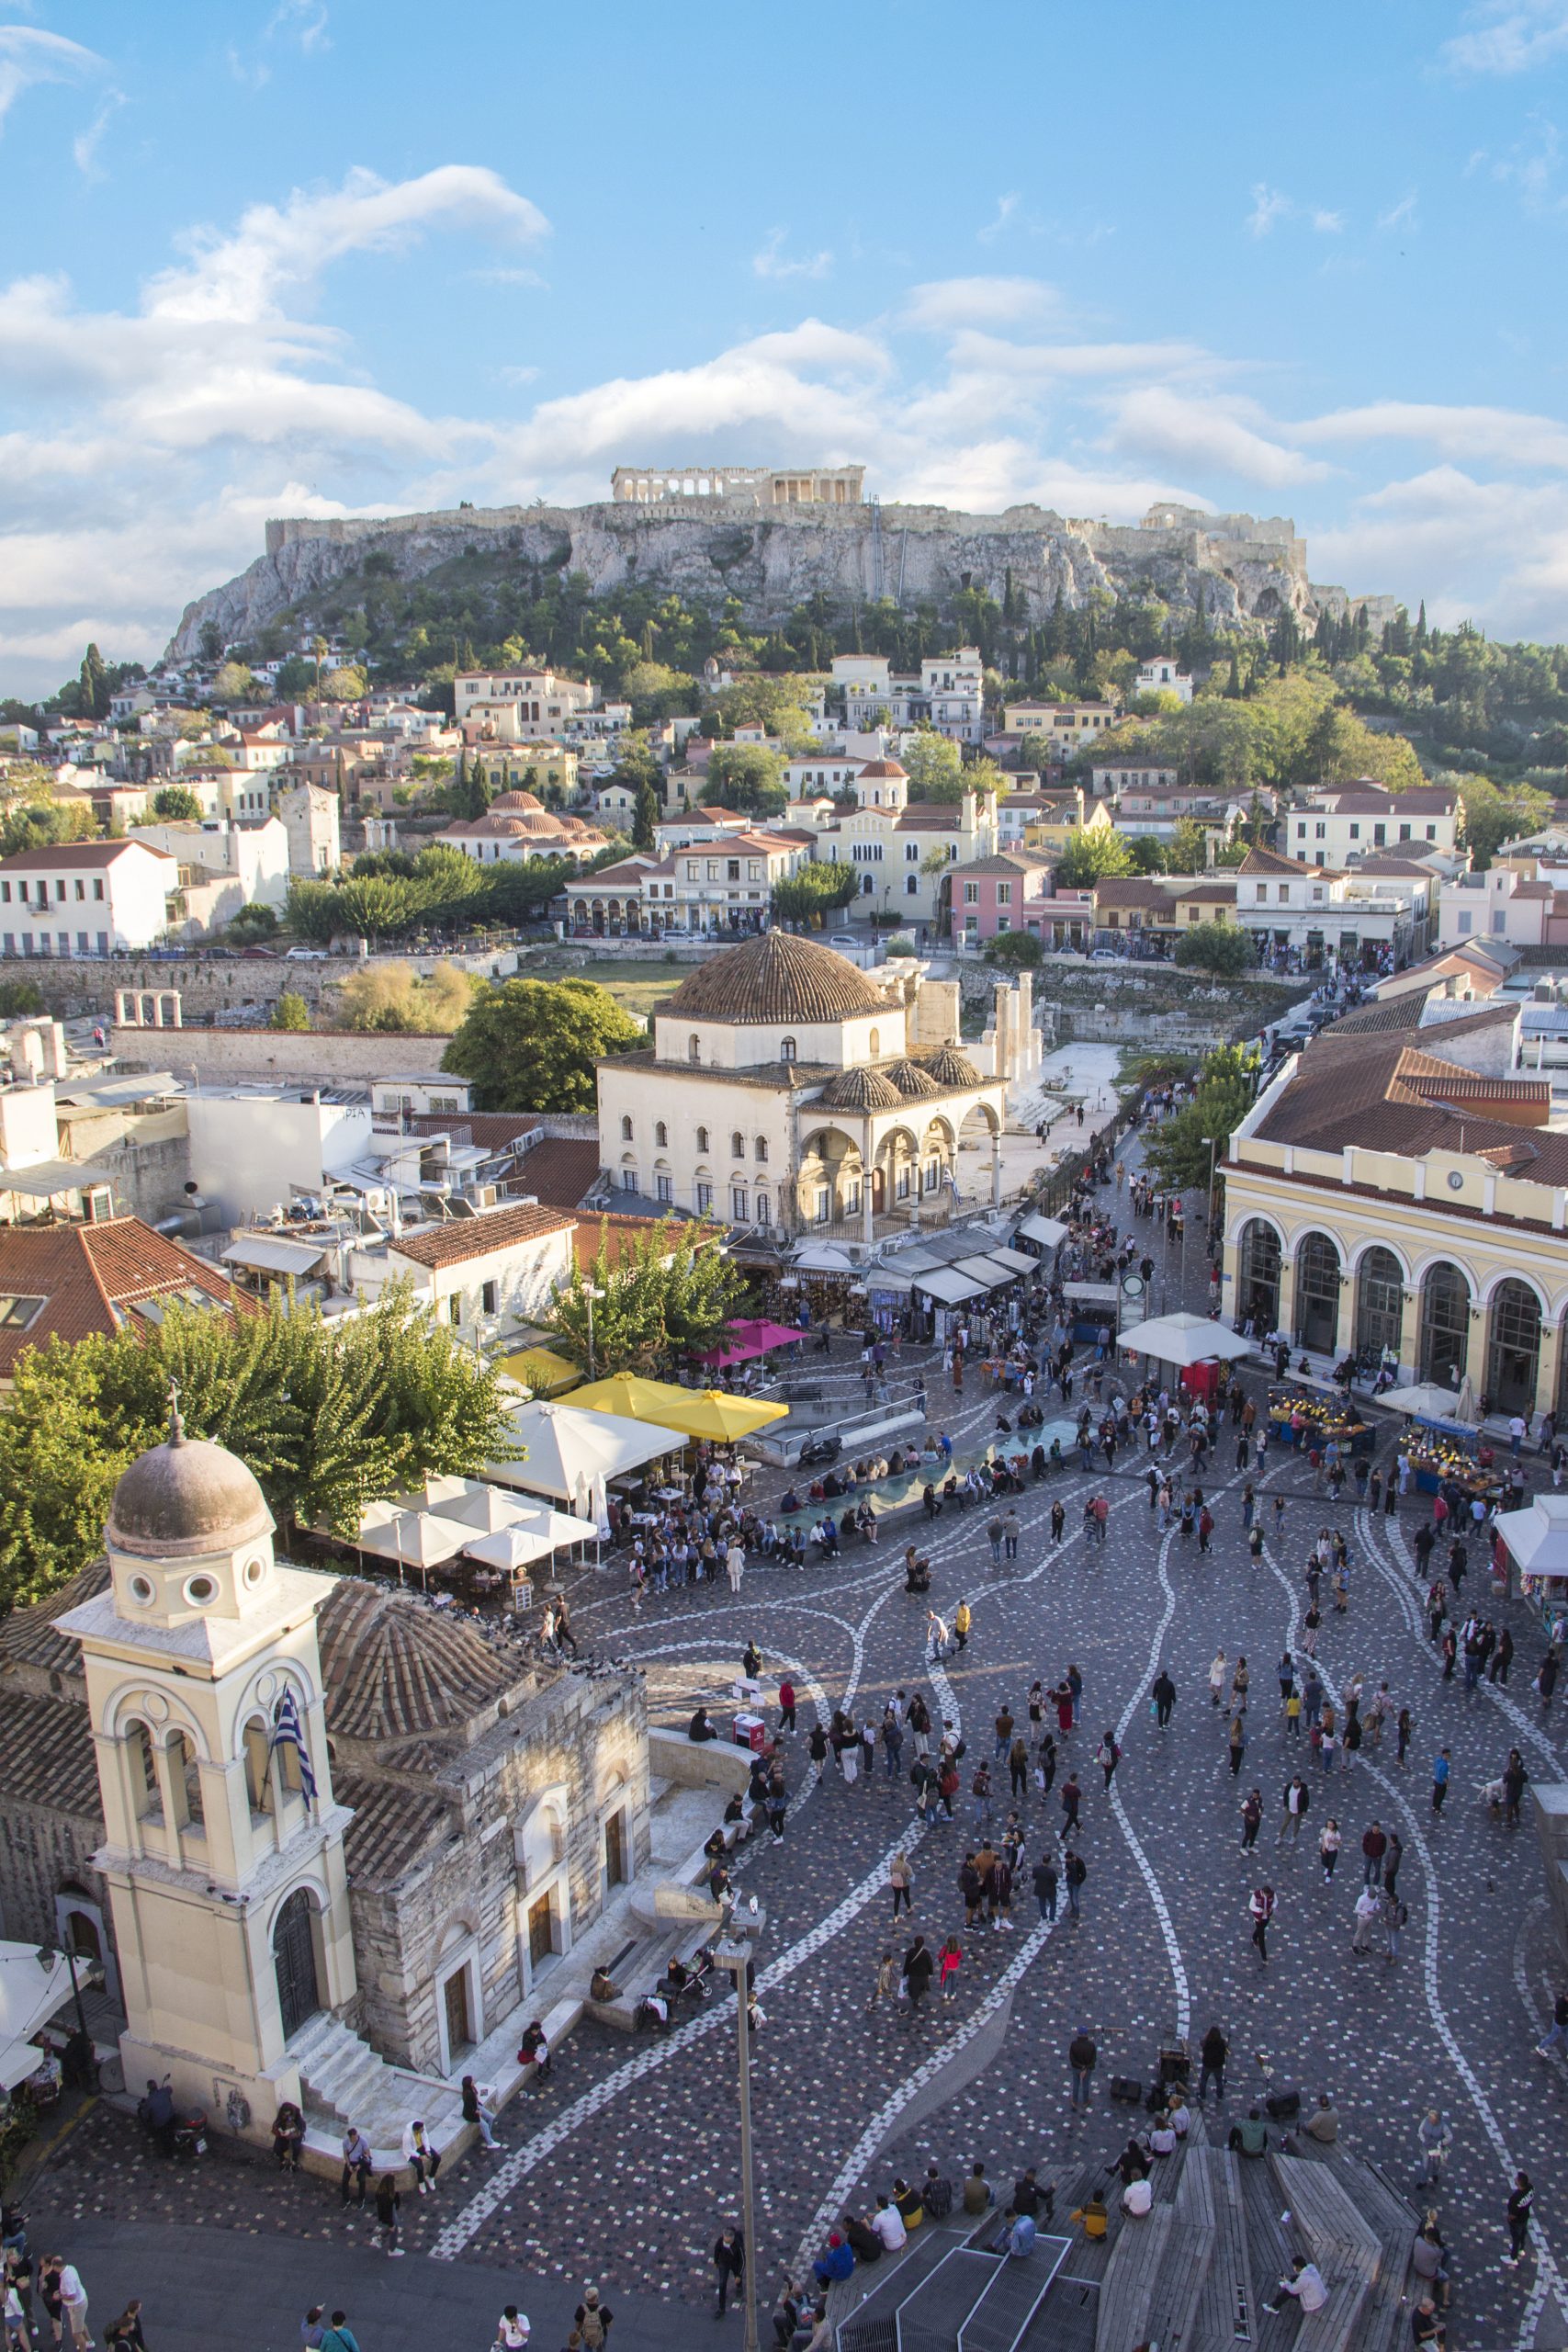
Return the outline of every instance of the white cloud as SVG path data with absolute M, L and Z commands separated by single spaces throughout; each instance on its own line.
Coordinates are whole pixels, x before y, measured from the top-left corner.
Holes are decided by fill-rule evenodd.
M 61 35 L 32 27 L 13 24 L 0 27 L 0 125 L 17 98 L 28 88 L 40 84 L 75 81 L 105 69 L 105 61 L 94 51 Z
M 328 37 L 329 11 L 323 0 L 281 0 L 265 28 L 266 37 L 293 39 L 307 56 L 330 46 Z
M 1568 6 L 1563 0 L 1485 0 L 1469 11 L 1469 28 L 1441 44 L 1439 58 L 1451 71 L 1467 75 L 1511 75 L 1529 71 L 1568 51 Z
M 1417 216 L 1417 193 L 1412 190 L 1377 218 L 1377 226 L 1380 231 L 1390 232 L 1402 227 L 1416 227 Z
M 834 256 L 829 249 L 807 257 L 790 258 L 784 254 L 784 247 L 789 232 L 781 226 L 771 232 L 762 247 L 752 258 L 752 270 L 758 277 L 773 279 L 822 279 L 831 273 Z
M 1294 209 L 1292 200 L 1281 193 L 1269 187 L 1265 182 L 1255 183 L 1252 191 L 1252 209 L 1247 217 L 1246 225 L 1254 237 L 1260 238 L 1269 234 L 1279 220 L 1291 216 Z
M 1235 399 L 1188 397 L 1163 387 L 1145 387 L 1125 393 L 1115 403 L 1111 446 L 1202 471 L 1233 475 L 1272 490 L 1324 479 L 1333 470 L 1325 461 L 1309 458 L 1257 428 L 1267 421 L 1254 403 Z
M 977 242 L 992 243 L 1003 233 L 1017 213 L 1021 200 L 1021 194 L 1017 191 L 1001 195 L 998 199 L 997 209 L 991 220 L 976 232 Z
M 98 152 L 109 121 L 126 103 L 124 93 L 112 90 L 101 103 L 90 122 L 73 142 L 73 160 L 84 176 L 89 180 L 98 180 L 104 175 L 98 163 Z
M 1309 444 L 1358 444 L 1379 438 L 1427 442 L 1446 457 L 1466 463 L 1483 461 L 1510 468 L 1568 469 L 1568 425 L 1550 417 L 1495 407 L 1386 400 L 1331 413 L 1286 428 L 1293 438 Z
M 1341 234 L 1347 226 L 1346 216 L 1339 212 L 1325 209 L 1317 209 L 1313 211 L 1311 224 L 1314 232 L 1321 234 Z
M 911 326 L 940 331 L 969 325 L 987 327 L 1019 323 L 1058 310 L 1060 299 L 1055 288 L 1038 279 L 1019 276 L 975 276 L 925 282 L 913 288 L 902 312 L 903 321 Z

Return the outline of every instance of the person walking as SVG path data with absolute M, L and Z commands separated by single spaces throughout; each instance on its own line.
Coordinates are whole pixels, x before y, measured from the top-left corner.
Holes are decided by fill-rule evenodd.
M 929 1988 L 933 1970 L 933 1960 L 922 1936 L 917 1935 L 904 1955 L 901 1971 L 901 1981 L 911 2016 L 916 2013 Z
M 1070 1848 L 1066 1853 L 1064 1860 L 1064 1876 L 1066 1887 L 1069 1912 L 1076 1925 L 1079 1922 L 1081 1891 L 1088 1875 L 1087 1863 Z
M 912 1916 L 912 1873 L 906 1850 L 899 1849 L 895 1851 L 889 1865 L 889 1884 L 892 1894 L 892 1923 L 895 1928 L 902 1908 Z
M 1041 1920 L 1051 1925 L 1057 1917 L 1059 1873 L 1054 1853 L 1047 1850 L 1034 1866 L 1032 1875 L 1032 1885 L 1038 1904 Z
M 1517 2268 L 1529 2250 L 1529 2238 L 1533 2203 L 1533 2186 L 1528 2174 L 1521 2170 L 1517 2173 L 1507 2202 L 1506 2219 L 1510 2243 L 1509 2254 L 1502 2258 L 1506 2267 Z
M 1228 1736 L 1229 1769 L 1233 1777 L 1238 1776 L 1246 1747 L 1246 1735 L 1243 1716 L 1239 1713 L 1232 1717 Z
M 1096 1753 L 1096 1761 L 1100 1765 L 1104 1777 L 1104 1792 L 1109 1795 L 1122 1752 L 1111 1730 L 1108 1728 Z
M 1450 1750 L 1443 1747 L 1434 1762 L 1431 1809 L 1435 1817 L 1440 1815 L 1448 1792 L 1451 1771 L 1451 1761 Z
M 1285 1787 L 1282 1803 L 1282 1813 L 1276 1843 L 1283 1843 L 1288 1831 L 1293 1843 L 1298 1842 L 1301 1826 L 1310 1808 L 1310 1792 L 1301 1774 L 1297 1773 Z
M 732 1594 L 739 1596 L 746 1563 L 744 1548 L 737 1534 L 728 1545 L 726 1555 L 726 1570 Z
M 950 2002 L 953 1997 L 962 1960 L 962 1949 L 956 1935 L 949 1934 L 942 1943 L 938 1955 L 939 1981 L 939 1995 L 943 2003 Z
M 1228 2040 L 1216 2021 L 1208 2029 L 1200 2046 L 1200 2082 L 1198 2094 L 1201 2107 L 1204 2102 L 1210 2079 L 1214 2081 L 1217 2105 L 1224 2098 L 1224 2073 L 1229 2049 Z
M 1065 1815 L 1064 1836 L 1076 1837 L 1079 1827 L 1079 1809 L 1082 1792 L 1075 1773 L 1071 1772 L 1064 1782 L 1059 1802 Z
M 1074 2110 L 1088 2110 L 1091 2098 L 1091 2077 L 1098 2060 L 1097 2044 L 1086 2028 L 1081 2028 L 1070 2041 L 1068 2053 L 1071 2075 L 1071 2105 Z
M 1222 1647 L 1217 1651 L 1209 1669 L 1209 1683 L 1212 1705 L 1217 1710 L 1221 1705 L 1228 1669 L 1226 1656 Z
M 1241 1841 L 1242 1851 L 1250 1850 L 1255 1845 L 1260 1826 L 1263 1809 L 1260 1791 L 1255 1787 L 1248 1793 L 1243 1804 L 1242 1810 L 1243 1832 Z
M 341 2309 L 332 2312 L 329 2324 L 320 2340 L 321 2352 L 361 2352 L 356 2337 L 348 2324 L 346 2312 Z
M 1337 1819 L 1331 1815 L 1326 1821 L 1319 1841 L 1319 1849 L 1325 1884 L 1332 1883 L 1343 1841 Z
M 1361 1842 L 1364 1870 L 1364 1886 L 1382 1888 L 1383 1861 L 1389 1841 L 1379 1822 L 1374 1820 L 1364 1834 Z
M 1255 1889 L 1250 1899 L 1249 1913 L 1253 1923 L 1250 1939 L 1258 1953 L 1260 1966 L 1266 1966 L 1268 1960 L 1268 1932 L 1276 1910 L 1277 1899 L 1272 1887 L 1266 1884 Z
M 1176 1688 L 1167 1669 L 1163 1666 L 1152 1687 L 1151 1696 L 1154 1703 L 1156 1725 L 1162 1732 L 1168 1727 L 1176 1697 Z
M 378 2226 L 384 2253 L 390 2258 L 401 2258 L 403 2250 L 399 2244 L 399 2213 L 401 2201 L 395 2175 L 389 2170 L 381 2176 L 376 2186 L 375 2201 Z
M 954 1613 L 953 1636 L 960 1653 L 966 1649 L 969 1634 L 972 1629 L 972 1614 L 967 1600 L 961 1600 Z
M 1537 2054 L 1542 2057 L 1549 2057 L 1554 2049 L 1568 2048 L 1568 1991 L 1559 1991 L 1555 1997 L 1552 2023 L 1540 2041 L 1535 2045 Z
M 58 2255 L 47 2259 L 56 2273 L 56 2289 L 60 2308 L 70 2328 L 74 2352 L 94 2352 L 89 2325 L 89 2301 L 87 2290 L 75 2267 Z M 56 2341 L 60 2340 L 57 2325 Z
M 1433 2188 L 1440 2181 L 1443 2165 L 1452 2144 L 1452 2128 L 1438 2108 L 1427 2109 L 1417 2127 L 1417 2140 L 1424 2168 L 1424 2178 L 1427 2185 Z
M 894 1952 L 890 1948 L 885 1950 L 875 1970 L 871 1992 L 865 2006 L 868 2013 L 884 2002 L 895 1999 L 898 1984 L 899 1973 Z
M 743 2233 L 733 2226 L 726 2226 L 715 2242 L 710 2258 L 715 2271 L 716 2298 L 714 2318 L 717 2319 L 725 2316 L 729 2290 L 733 2287 L 739 2297 L 743 2283 L 745 2261 Z

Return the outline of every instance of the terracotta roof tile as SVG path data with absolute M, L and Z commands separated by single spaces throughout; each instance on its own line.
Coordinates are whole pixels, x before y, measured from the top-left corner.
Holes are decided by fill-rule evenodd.
M 120 1328 L 115 1307 L 191 1287 L 207 1295 L 215 1305 L 233 1309 L 237 1294 L 218 1269 L 131 1216 L 90 1225 L 15 1226 L 0 1227 L 0 1295 L 44 1301 L 26 1328 L 0 1329 L 0 1377 L 8 1376 L 23 1351 L 58 1336 L 70 1342 Z M 254 1311 L 253 1302 L 243 1301 L 244 1311 Z
M 571 1219 L 557 1210 L 529 1204 L 495 1210 L 472 1218 L 461 1218 L 423 1231 L 400 1235 L 390 1246 L 400 1257 L 433 1270 L 467 1262 L 517 1244 L 538 1238 L 569 1227 Z
M 504 1657 L 477 1632 L 365 1579 L 346 1577 L 335 1584 L 320 1608 L 317 1620 L 329 1724 L 335 1735 L 370 1744 L 431 1736 L 458 1727 L 527 1679 L 527 1668 Z
M 129 840 L 85 842 L 20 851 L 0 861 L 0 871 L 10 873 L 43 870 L 103 867 L 136 850 L 173 864 L 177 863 L 165 853 L 146 843 Z
M 883 996 L 853 964 L 826 945 L 774 928 L 740 945 L 719 952 L 696 969 L 657 1009 L 658 1018 L 688 1018 L 738 1023 L 798 1022 L 806 1026 L 830 1023 L 887 1010 Z
M 405 1874 L 452 1825 L 451 1806 L 440 1796 L 411 1788 L 401 1780 L 373 1780 L 339 1766 L 333 1774 L 333 1793 L 341 1803 L 352 1807 L 355 1815 L 344 1836 L 344 1857 L 350 1883 L 368 1888 L 390 1886 Z
M 0 1799 L 10 1804 L 32 1804 L 84 1820 L 102 1822 L 96 1751 L 86 1705 L 11 1690 L 6 1692 L 4 1734 L 0 1738 Z

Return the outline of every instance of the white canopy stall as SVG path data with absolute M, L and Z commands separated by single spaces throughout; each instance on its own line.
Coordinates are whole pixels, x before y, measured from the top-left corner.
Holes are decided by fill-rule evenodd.
M 520 1404 L 510 1415 L 510 1434 L 522 1450 L 520 1458 L 486 1464 L 486 1476 L 511 1487 L 559 1499 L 581 1518 L 592 1518 L 597 1527 L 605 1523 L 605 1488 L 614 1478 L 682 1449 L 688 1442 L 680 1432 L 615 1415 L 575 1409 L 570 1404 L 533 1400 Z
M 1183 1310 L 1137 1323 L 1121 1332 L 1117 1344 L 1123 1352 L 1141 1354 L 1156 1362 L 1184 1370 L 1207 1360 L 1235 1361 L 1252 1352 L 1252 1342 L 1223 1323 Z

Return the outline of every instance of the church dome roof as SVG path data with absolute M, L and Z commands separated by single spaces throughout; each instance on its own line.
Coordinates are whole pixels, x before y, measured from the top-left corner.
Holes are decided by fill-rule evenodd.
M 141 1454 L 125 1472 L 113 1491 L 106 1541 L 114 1550 L 152 1558 L 176 1559 L 233 1550 L 272 1533 L 275 1523 L 254 1476 L 238 1457 L 213 1442 L 187 1438 L 176 1409 L 167 1441 Z
M 896 1087 L 879 1071 L 856 1067 L 836 1075 L 823 1090 L 818 1099 L 821 1106 L 861 1111 L 898 1110 L 903 1099 Z
M 891 1063 L 883 1073 L 901 1097 L 908 1099 L 933 1095 L 940 1091 L 938 1083 L 916 1063 L 906 1057 Z
M 853 963 L 820 943 L 774 928 L 741 944 L 712 956 L 657 1008 L 658 1018 L 693 1018 L 737 1023 L 830 1023 L 887 1010 L 885 1001 Z
M 969 1058 L 954 1046 L 948 1045 L 940 1048 L 926 1061 L 925 1068 L 939 1088 L 954 1089 L 976 1086 L 983 1082 L 979 1073 Z
M 535 794 L 519 789 L 502 792 L 494 796 L 490 804 L 491 811 L 514 812 L 535 812 L 542 810 L 544 805 Z
M 450 1620 L 402 1596 L 362 1578 L 341 1578 L 321 1606 L 317 1620 L 329 1727 L 333 1734 L 370 1743 L 450 1733 L 491 1707 L 522 1679 L 523 1668 L 502 1656 L 471 1626 Z

